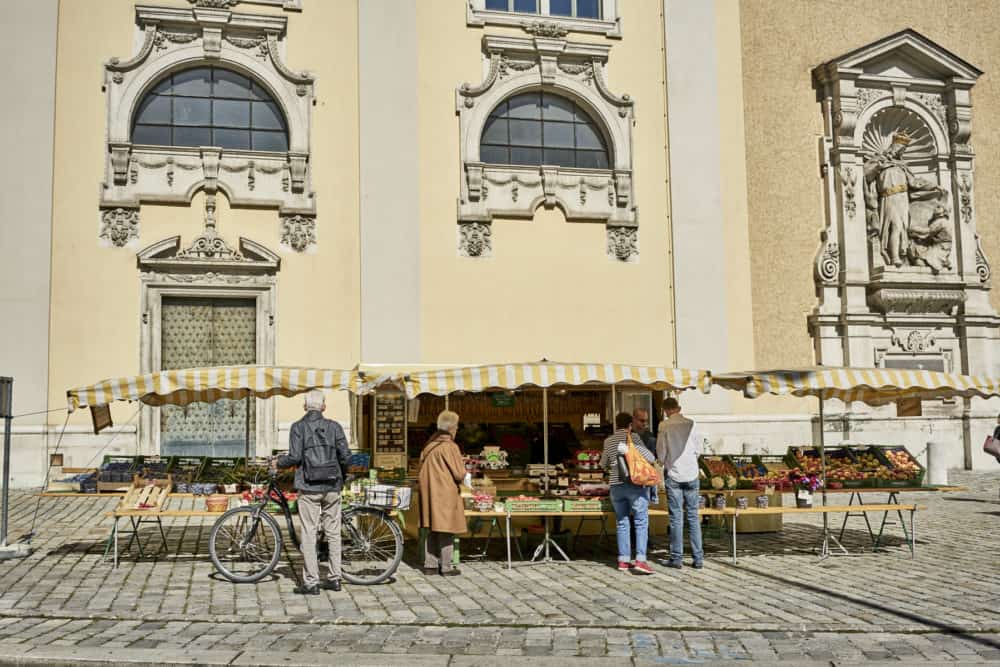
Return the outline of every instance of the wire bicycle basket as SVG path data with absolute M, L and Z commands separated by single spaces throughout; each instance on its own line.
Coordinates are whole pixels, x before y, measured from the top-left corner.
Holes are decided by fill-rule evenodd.
M 390 485 L 380 484 L 374 484 L 364 488 L 364 504 L 370 506 L 386 509 L 393 509 L 404 510 L 409 509 L 411 503 L 412 491 L 409 487 L 398 487 Z

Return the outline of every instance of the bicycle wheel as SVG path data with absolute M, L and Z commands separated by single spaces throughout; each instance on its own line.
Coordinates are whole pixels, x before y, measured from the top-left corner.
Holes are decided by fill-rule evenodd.
M 276 567 L 281 554 L 282 538 L 277 522 L 265 511 L 257 512 L 257 507 L 245 506 L 230 509 L 217 519 L 212 528 L 209 539 L 209 551 L 212 562 L 219 573 L 231 581 L 238 583 L 250 583 L 258 581 L 271 573 Z
M 341 535 L 342 549 L 342 576 L 348 583 L 370 585 L 384 582 L 395 572 L 402 558 L 403 552 L 403 537 L 401 529 L 386 513 L 374 508 L 361 507 L 347 510 L 343 514 Z

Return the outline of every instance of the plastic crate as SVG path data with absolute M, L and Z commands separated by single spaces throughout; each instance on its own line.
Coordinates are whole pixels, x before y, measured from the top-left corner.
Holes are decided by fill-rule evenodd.
M 545 500 L 532 500 L 528 501 L 522 500 L 507 500 L 505 504 L 507 511 L 512 513 L 525 512 L 561 512 L 563 509 L 563 501 L 556 499 L 547 499 Z

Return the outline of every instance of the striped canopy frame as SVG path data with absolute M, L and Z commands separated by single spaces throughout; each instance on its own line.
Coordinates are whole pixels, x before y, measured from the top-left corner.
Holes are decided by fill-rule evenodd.
M 510 390 L 527 387 L 545 388 L 560 385 L 575 386 L 598 385 L 616 385 L 642 387 L 658 390 L 674 390 L 697 389 L 706 393 L 710 390 L 710 375 L 708 371 L 619 364 L 562 363 L 542 361 L 529 363 L 491 365 L 427 371 L 409 374 L 402 379 L 408 397 L 412 398 L 423 393 L 443 395 L 458 391 Z
M 137 376 L 113 378 L 93 385 L 69 390 L 67 396 L 70 411 L 80 408 L 107 405 L 115 401 L 138 401 L 151 406 L 172 405 L 181 406 L 197 402 L 212 402 L 223 399 L 266 398 L 277 396 L 291 397 L 314 389 L 359 391 L 362 385 L 357 373 L 348 370 L 263 366 L 229 366 L 221 367 L 169 370 Z
M 955 397 L 969 398 L 973 397 L 988 398 L 1000 395 L 1000 385 L 996 379 L 980 376 L 971 376 L 919 370 L 838 367 L 814 367 L 801 369 L 757 371 L 712 375 L 711 382 L 725 388 L 740 391 L 748 398 L 755 398 L 765 394 L 805 396 L 814 396 L 823 399 L 838 399 L 845 402 L 858 401 L 876 405 L 903 399 L 937 399 Z

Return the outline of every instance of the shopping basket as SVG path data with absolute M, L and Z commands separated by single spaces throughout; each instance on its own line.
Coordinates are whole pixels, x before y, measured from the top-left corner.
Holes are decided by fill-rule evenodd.
M 365 487 L 365 504 L 371 506 L 389 509 L 396 509 L 405 510 L 410 507 L 412 491 L 409 487 L 399 487 L 381 484 L 377 484 Z

